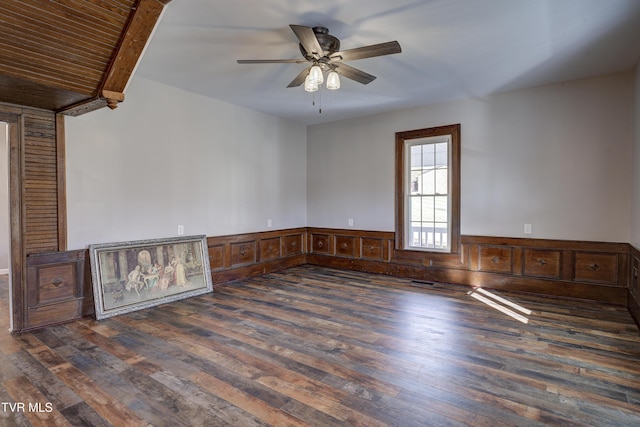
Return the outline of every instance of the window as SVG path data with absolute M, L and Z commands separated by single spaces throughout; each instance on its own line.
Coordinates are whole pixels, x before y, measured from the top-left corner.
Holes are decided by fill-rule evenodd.
M 395 133 L 396 134 L 396 249 L 403 250 L 450 252 L 458 252 L 459 243 L 460 157 L 460 124 Z

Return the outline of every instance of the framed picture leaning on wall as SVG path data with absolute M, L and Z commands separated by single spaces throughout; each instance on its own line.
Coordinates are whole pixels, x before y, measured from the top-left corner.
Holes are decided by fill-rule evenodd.
M 99 244 L 94 244 L 89 246 L 95 308 L 95 313 L 98 320 L 206 293 L 213 291 L 206 237 L 205 235 Z

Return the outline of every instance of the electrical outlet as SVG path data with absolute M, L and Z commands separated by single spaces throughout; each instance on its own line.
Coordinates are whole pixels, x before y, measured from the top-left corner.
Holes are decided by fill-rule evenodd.
M 267 227 L 270 228 L 272 227 L 272 219 L 267 219 Z
M 184 235 L 184 225 L 178 225 L 177 230 L 177 234 L 180 235 Z
M 353 227 L 354 225 L 354 219 L 352 218 L 348 218 L 348 225 L 349 227 Z
M 532 234 L 532 225 L 530 224 L 524 224 L 524 234 Z

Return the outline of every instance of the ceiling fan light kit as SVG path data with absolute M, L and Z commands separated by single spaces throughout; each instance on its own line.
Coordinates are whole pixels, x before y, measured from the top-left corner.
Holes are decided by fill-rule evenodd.
M 236 60 L 240 64 L 287 63 L 311 63 L 305 69 L 300 72 L 287 87 L 297 87 L 303 85 L 306 92 L 316 92 L 324 80 L 324 72 L 328 70 L 326 87 L 330 90 L 336 90 L 340 88 L 340 76 L 353 80 L 366 85 L 377 77 L 345 64 L 344 61 L 348 61 L 399 53 L 402 51 L 398 42 L 394 41 L 340 51 L 340 40 L 329 34 L 329 30 L 324 27 L 309 27 L 291 24 L 290 27 L 298 39 L 300 51 L 304 59 L 246 60 Z
M 328 73 L 327 77 L 327 81 L 326 85 L 327 89 L 332 90 L 336 90 L 340 88 L 340 81 L 338 73 L 334 70 L 333 70 Z
M 308 92 L 314 92 L 318 90 L 320 86 L 316 83 L 312 82 L 310 73 L 309 73 L 305 79 L 304 88 L 304 90 Z
M 314 65 L 310 68 L 309 73 L 309 79 L 311 84 L 320 86 L 324 81 L 323 73 L 321 67 L 317 65 Z
M 317 91 L 324 81 L 323 71 L 322 67 L 318 65 L 313 65 L 310 69 L 305 79 L 304 90 L 308 92 L 313 92 Z M 336 90 L 340 88 L 340 81 L 338 73 L 335 70 L 331 69 L 327 75 L 326 84 L 326 88 L 330 90 Z

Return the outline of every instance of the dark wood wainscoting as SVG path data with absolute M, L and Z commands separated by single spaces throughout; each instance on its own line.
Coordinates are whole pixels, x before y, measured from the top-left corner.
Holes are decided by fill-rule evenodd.
M 450 254 L 394 250 L 394 233 L 335 229 L 309 228 L 308 233 L 310 252 L 306 261 L 311 264 L 412 278 L 424 281 L 451 283 L 598 301 L 626 306 L 629 280 L 629 245 L 625 243 L 612 243 L 474 236 L 462 236 L 460 253 Z
M 94 314 L 93 295 L 88 251 L 84 250 L 44 253 L 28 255 L 26 261 L 27 278 L 26 285 L 26 307 L 22 321 L 22 331 L 32 330 L 40 327 L 64 322 L 85 316 Z
M 27 298 L 22 327 L 14 332 L 22 332 L 75 319 L 94 314 L 93 290 L 88 250 L 73 250 L 70 251 L 33 254 L 27 257 Z M 301 265 L 306 262 L 307 244 L 307 228 L 297 228 L 284 230 L 224 236 L 208 237 L 207 242 L 213 281 L 214 285 L 234 280 L 252 277 Z
M 213 281 L 214 285 L 234 280 L 251 277 L 300 265 L 306 263 L 307 243 L 307 228 L 302 228 L 284 230 L 224 236 L 211 237 L 207 239 Z
M 596 301 L 626 306 L 640 326 L 640 293 L 637 273 L 640 266 L 640 251 L 625 243 L 612 243 L 469 236 L 461 236 L 461 253 L 449 254 L 395 250 L 394 232 L 315 228 L 290 229 L 223 236 L 207 237 L 213 285 L 261 275 L 305 264 L 389 275 L 427 282 L 449 283 Z M 88 250 L 70 251 L 29 255 L 27 262 L 27 303 L 22 331 L 93 314 L 93 298 Z

